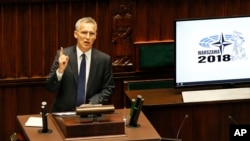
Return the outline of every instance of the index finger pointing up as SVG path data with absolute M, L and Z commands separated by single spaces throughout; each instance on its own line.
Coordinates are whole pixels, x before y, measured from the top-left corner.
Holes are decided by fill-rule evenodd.
M 61 47 L 60 52 L 60 56 L 64 55 L 63 51 L 63 47 Z

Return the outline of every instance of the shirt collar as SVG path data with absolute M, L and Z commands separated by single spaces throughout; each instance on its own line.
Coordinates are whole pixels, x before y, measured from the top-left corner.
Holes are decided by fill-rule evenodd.
M 81 58 L 81 56 L 83 53 L 78 47 L 77 45 L 76 49 L 77 53 L 77 58 Z M 92 49 L 88 50 L 88 51 L 84 53 L 86 55 L 86 59 L 89 59 L 91 56 Z

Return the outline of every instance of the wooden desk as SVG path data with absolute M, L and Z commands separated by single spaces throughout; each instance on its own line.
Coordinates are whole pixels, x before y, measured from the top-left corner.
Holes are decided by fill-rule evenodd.
M 131 128 L 125 127 L 125 135 L 115 136 L 102 136 L 88 137 L 79 139 L 73 139 L 73 141 L 78 140 L 86 140 L 91 139 L 91 141 L 102 141 L 107 140 L 111 141 L 124 140 L 131 140 L 129 141 L 135 140 L 140 141 L 138 140 L 151 141 L 160 141 L 161 138 L 157 132 L 151 124 L 147 119 L 143 113 L 142 111 L 141 113 L 138 122 L 141 126 L 137 128 Z M 21 127 L 23 132 L 26 139 L 32 141 L 60 141 L 64 140 L 63 135 L 56 123 L 54 119 L 51 115 L 49 115 L 48 122 L 48 128 L 52 130 L 53 131 L 52 133 L 40 134 L 38 132 L 39 128 L 33 127 L 26 127 L 25 124 L 29 117 L 40 116 L 38 115 L 19 115 L 21 116 L 17 116 L 18 121 Z M 119 109 L 114 111 L 117 113 L 121 113 L 125 115 L 129 115 L 129 109 Z
M 238 100 L 219 101 L 207 102 L 187 103 L 183 103 L 181 94 L 180 90 L 170 88 L 168 89 L 158 89 L 138 90 L 134 90 L 124 91 L 129 101 L 130 100 L 137 97 L 137 95 L 141 95 L 144 99 L 144 105 L 142 110 L 146 116 L 161 136 L 164 137 L 175 138 L 182 122 L 184 121 L 186 115 L 189 115 L 185 122 L 178 137 L 185 141 L 197 141 L 195 140 L 204 141 L 224 141 L 229 140 L 229 126 L 234 123 L 227 117 L 231 116 L 240 124 L 250 124 L 250 99 Z
M 182 98 L 181 92 L 177 90 L 170 88 L 172 89 L 156 89 L 138 90 L 131 90 L 125 91 L 126 96 L 131 100 L 132 98 L 136 98 L 138 94 L 139 95 L 143 95 L 142 96 L 144 99 L 144 106 L 155 106 L 175 104 L 181 104 L 183 103 Z

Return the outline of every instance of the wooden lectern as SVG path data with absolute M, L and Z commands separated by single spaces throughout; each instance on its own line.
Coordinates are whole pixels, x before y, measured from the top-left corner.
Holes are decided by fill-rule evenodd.
M 35 116 L 39 117 L 41 115 L 23 115 L 17 116 L 18 121 L 20 125 L 25 138 L 30 141 L 65 141 L 69 140 L 71 141 L 86 140 L 91 139 L 91 141 L 102 141 L 107 140 L 111 141 L 124 140 L 124 141 L 128 140 L 132 141 L 133 140 L 140 141 L 138 140 L 151 141 L 160 141 L 161 139 L 159 135 L 152 125 L 147 119 L 142 111 L 141 113 L 138 122 L 141 125 L 138 127 L 127 127 L 123 121 L 122 123 L 123 129 L 117 129 L 121 128 L 120 124 L 124 117 L 128 117 L 130 113 L 130 109 L 116 109 L 113 114 L 108 115 L 98 120 L 104 120 L 98 124 L 103 122 L 105 127 L 101 130 L 97 129 L 103 125 L 98 125 L 99 127 L 94 127 L 96 126 L 90 127 L 94 129 L 85 128 L 87 129 L 79 129 L 78 133 L 79 132 L 90 132 L 90 130 L 96 131 L 96 133 L 89 135 L 80 136 L 74 137 L 72 136 L 77 136 L 68 133 L 70 129 L 62 129 L 62 127 L 66 128 L 68 126 L 72 126 L 81 124 L 77 120 L 81 120 L 74 117 L 66 117 L 70 119 L 63 119 L 63 117 L 54 117 L 51 115 L 48 116 L 48 128 L 53 131 L 50 133 L 40 133 L 37 131 L 41 128 L 33 127 L 29 127 L 25 126 L 26 121 L 31 117 Z M 83 119 L 82 123 L 87 125 L 89 121 Z M 111 121 L 116 122 L 109 126 Z M 110 130 L 108 133 L 103 130 Z M 119 127 L 114 129 L 114 126 Z M 77 124 L 71 122 L 77 122 Z M 91 123 L 96 124 L 97 123 Z
M 103 114 L 102 116 L 94 118 L 95 117 L 80 117 L 79 115 L 69 116 L 53 116 L 57 124 L 60 128 L 61 132 L 62 131 L 65 138 L 87 137 L 96 136 L 115 135 L 125 135 L 125 127 L 124 129 L 125 124 L 124 122 L 121 114 L 115 114 Z

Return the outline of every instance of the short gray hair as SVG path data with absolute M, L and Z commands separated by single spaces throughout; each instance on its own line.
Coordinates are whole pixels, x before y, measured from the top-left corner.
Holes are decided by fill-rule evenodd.
M 75 30 L 78 30 L 80 26 L 81 23 L 91 23 L 95 25 L 97 31 L 97 24 L 95 20 L 91 17 L 84 17 L 78 20 L 77 21 L 75 25 Z

